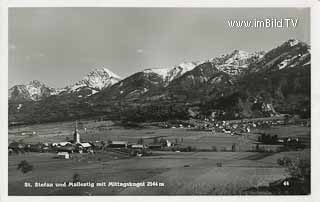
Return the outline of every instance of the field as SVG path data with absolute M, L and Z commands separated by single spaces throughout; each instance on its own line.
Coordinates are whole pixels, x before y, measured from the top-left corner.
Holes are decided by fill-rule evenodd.
M 279 126 L 263 129 L 256 129 L 244 135 L 238 136 L 232 136 L 228 134 L 205 131 L 197 131 L 186 128 L 174 128 L 164 129 L 153 126 L 148 126 L 139 129 L 122 127 L 115 125 L 111 122 L 103 122 L 85 121 L 80 126 L 81 141 L 100 140 L 127 140 L 131 142 L 135 142 L 142 137 L 167 136 L 166 138 L 173 142 L 177 139 L 183 145 L 195 147 L 199 149 L 210 149 L 214 146 L 218 148 L 218 152 L 206 152 L 202 151 L 186 152 L 153 151 L 153 156 L 131 157 L 113 152 L 100 152 L 93 154 L 74 154 L 74 158 L 69 160 L 61 159 L 56 159 L 54 153 L 37 153 L 33 152 L 22 154 L 14 154 L 9 156 L 9 195 L 205 195 L 209 194 L 216 195 L 223 195 L 244 194 L 246 189 L 253 187 L 266 186 L 271 182 L 288 176 L 287 170 L 277 164 L 277 159 L 285 156 L 294 158 L 299 157 L 310 158 L 310 148 L 298 151 L 263 153 L 245 151 L 254 148 L 254 144 L 258 132 L 265 132 L 271 134 L 276 134 L 283 137 L 299 137 L 310 146 L 310 127 L 297 125 Z M 67 137 L 72 138 L 74 122 L 62 122 L 10 128 L 9 133 L 9 143 L 13 140 L 22 140 L 29 143 L 66 141 Z M 106 182 L 107 186 L 97 187 L 58 187 L 48 188 L 24 187 L 24 182 L 29 182 L 33 185 L 37 182 L 72 182 L 73 174 L 79 174 L 80 182 Z M 144 187 L 110 187 L 107 182 L 146 182 Z M 17 170 L 17 166 L 22 160 L 26 160 L 35 167 L 32 171 L 24 174 Z M 222 152 L 221 148 L 230 149 L 233 143 L 239 145 L 239 150 L 235 152 Z M 37 133 L 32 135 L 21 135 L 29 131 Z M 271 194 L 267 192 L 258 194 Z

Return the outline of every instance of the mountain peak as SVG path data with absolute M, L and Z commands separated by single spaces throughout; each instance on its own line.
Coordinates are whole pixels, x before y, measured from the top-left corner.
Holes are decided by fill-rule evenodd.
M 183 62 L 179 64 L 172 67 L 166 68 L 161 68 L 147 69 L 143 70 L 143 73 L 154 73 L 160 76 L 163 80 L 166 86 L 173 80 L 181 76 L 187 72 L 190 71 L 203 62 Z
M 33 80 L 31 81 L 27 84 L 35 87 L 39 87 L 45 84 L 43 84 L 43 83 L 37 80 Z
M 154 73 L 159 75 L 163 77 L 164 78 L 165 78 L 170 70 L 170 68 L 150 68 L 143 70 L 143 73 Z
M 240 74 L 245 71 L 244 70 L 248 68 L 249 64 L 261 58 L 265 53 L 260 52 L 250 53 L 247 52 L 242 50 L 236 49 L 231 52 L 231 53 L 227 54 L 223 54 L 220 56 L 211 59 L 209 62 L 213 63 L 219 70 L 228 74 L 231 75 L 235 76 Z
M 9 89 L 9 99 L 12 100 L 18 101 L 18 100 L 22 101 L 23 100 L 31 100 L 36 101 L 42 99 L 43 97 L 47 97 L 52 94 L 55 90 L 55 89 L 48 87 L 44 84 L 41 82 L 37 80 L 33 80 L 28 83 L 29 84 L 23 85 L 25 84 L 19 85 L 13 86 L 13 87 Z
M 298 45 L 301 46 L 310 46 L 305 43 L 297 39 L 291 38 L 290 39 L 284 42 L 283 42 L 281 46 L 293 47 Z
M 236 50 L 233 51 L 230 55 L 232 58 L 237 59 L 248 59 L 246 58 L 250 57 L 250 53 L 249 53 L 245 51 L 236 49 Z
M 84 88 L 88 87 L 88 88 L 101 90 L 101 89 L 109 87 L 121 80 L 120 76 L 117 75 L 108 69 L 104 67 L 100 67 L 102 68 L 96 68 L 94 69 L 90 72 L 81 80 L 75 84 L 68 88 L 72 91 L 77 91 L 84 87 Z
M 285 42 L 288 43 L 291 47 L 296 45 L 300 43 L 300 41 L 296 39 L 290 38 L 292 39 L 290 39 L 287 41 Z
M 99 67 L 101 68 L 96 68 L 91 71 L 88 75 L 98 74 L 107 76 L 115 78 L 120 79 L 121 77 L 114 73 L 110 70 L 109 69 L 104 67 Z

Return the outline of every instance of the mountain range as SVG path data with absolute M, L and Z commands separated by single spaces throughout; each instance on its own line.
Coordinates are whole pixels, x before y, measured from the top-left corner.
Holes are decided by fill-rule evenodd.
M 9 123 L 34 123 L 51 121 L 70 120 L 89 117 L 103 117 L 107 119 L 116 119 L 142 121 L 177 119 L 186 119 L 190 117 L 210 117 L 220 119 L 227 119 L 272 116 L 282 113 L 297 114 L 304 116 L 310 116 L 310 46 L 298 40 L 291 39 L 267 52 L 262 52 L 249 53 L 239 50 L 203 61 L 187 62 L 167 68 L 149 68 L 133 74 L 123 79 L 106 68 L 97 68 L 90 72 L 81 80 L 65 88 L 57 89 L 49 87 L 38 81 L 33 81 L 25 85 L 16 85 L 9 89 Z

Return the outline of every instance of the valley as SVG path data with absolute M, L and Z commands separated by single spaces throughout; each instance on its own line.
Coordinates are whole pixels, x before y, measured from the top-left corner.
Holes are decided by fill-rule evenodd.
M 57 89 L 51 88 L 38 81 L 32 81 L 28 84 L 12 86 L 9 90 L 8 138 L 9 182 L 9 195 L 231 195 L 310 194 L 310 138 L 311 84 L 310 45 L 292 38 L 270 50 L 251 53 L 239 50 L 202 61 L 185 62 L 166 68 L 150 68 L 141 70 L 123 78 L 104 67 L 94 69 L 76 83 Z M 105 186 L 60 187 L 65 183 L 97 183 Z M 118 184 L 148 184 L 142 187 L 122 186 Z
M 117 123 L 109 121 L 101 121 L 89 120 L 79 122 L 79 133 L 81 137 L 81 142 L 100 141 L 107 142 L 111 140 L 124 141 L 135 143 L 144 138 L 144 144 L 152 143 L 154 137 L 163 137 L 172 142 L 178 141 L 180 148 L 191 146 L 194 150 L 188 152 L 174 151 L 170 149 L 151 150 L 152 154 L 140 157 L 134 156 L 112 150 L 97 150 L 93 154 L 87 153 L 79 154 L 74 152 L 71 159 L 56 159 L 56 153 L 48 152 L 28 152 L 9 155 L 9 195 L 206 195 L 273 194 L 269 191 L 257 192 L 248 191 L 251 187 L 269 186 L 269 183 L 289 177 L 287 170 L 278 164 L 278 159 L 285 157 L 310 159 L 310 127 L 299 124 L 279 125 L 253 129 L 248 133 L 243 133 L 239 135 L 233 135 L 222 132 L 215 132 L 185 127 L 173 126 L 166 128 L 159 127 L 162 123 L 144 124 L 141 128 L 122 126 Z M 53 123 L 13 127 L 9 127 L 9 143 L 14 140 L 28 144 L 62 142 L 72 138 L 72 132 L 74 128 L 74 122 L 59 122 Z M 24 187 L 25 181 L 33 184 L 37 182 L 59 183 L 72 182 L 74 174 L 78 174 L 81 182 L 104 183 L 114 182 L 133 183 L 146 182 L 163 183 L 165 186 L 135 187 L 119 187 L 115 186 L 91 187 L 69 187 L 65 188 L 57 187 Z M 274 145 L 260 145 L 260 148 L 266 147 L 264 151 L 255 151 L 257 139 L 260 133 L 276 134 L 281 138 L 287 137 L 300 139 L 307 146 L 303 149 L 283 151 L 279 150 L 274 150 L 267 152 L 268 148 L 273 148 Z M 26 173 L 21 173 L 17 168 L 18 162 L 25 160 L 34 166 L 33 171 Z M 231 151 L 232 144 L 241 145 L 237 150 Z M 21 135 L 30 132 L 36 132 L 35 134 Z

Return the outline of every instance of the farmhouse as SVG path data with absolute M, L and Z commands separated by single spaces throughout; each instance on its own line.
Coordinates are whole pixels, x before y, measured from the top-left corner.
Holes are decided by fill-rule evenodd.
M 127 146 L 133 149 L 141 149 L 145 148 L 145 146 L 141 144 L 134 144 Z
M 149 149 L 154 149 L 155 150 L 164 148 L 163 147 L 163 145 L 161 144 L 150 144 L 152 145 L 148 145 Z
M 58 158 L 63 159 L 69 159 L 70 157 L 69 153 L 67 152 L 58 152 L 57 155 Z
M 92 142 L 88 142 L 92 145 L 93 148 L 98 149 L 102 149 L 104 147 L 105 143 L 102 141 L 90 141 Z
M 126 148 L 128 146 L 128 142 L 126 141 L 111 141 L 108 145 L 108 147 L 113 148 Z
M 21 150 L 25 148 L 25 145 L 22 143 L 17 142 L 13 142 L 9 144 L 9 149 L 16 150 Z
M 71 145 L 71 143 L 69 142 L 60 142 L 58 143 L 52 143 L 53 148 L 54 147 L 57 147 Z
M 85 148 L 89 148 L 93 146 L 89 143 L 78 143 L 81 147 Z

